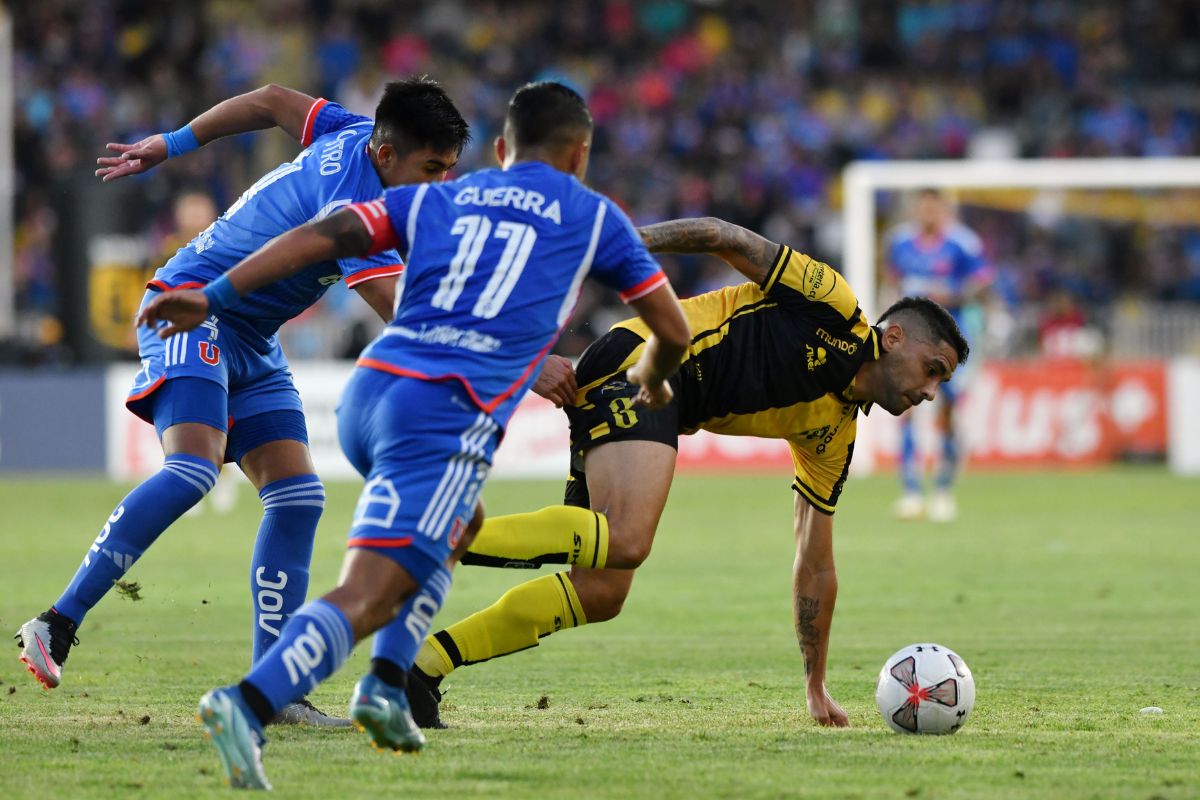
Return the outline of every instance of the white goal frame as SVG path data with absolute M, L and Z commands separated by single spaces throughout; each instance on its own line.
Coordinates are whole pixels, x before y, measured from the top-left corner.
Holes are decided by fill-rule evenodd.
M 872 321 L 879 311 L 876 281 L 880 232 L 877 225 L 876 193 L 881 190 L 914 190 L 925 188 L 1094 189 L 1159 189 L 1200 187 L 1200 158 L 1107 158 L 1091 159 L 947 160 L 852 162 L 843 172 L 843 261 L 839 270 L 853 289 L 866 318 Z M 1200 423 L 1187 436 L 1172 430 L 1169 447 L 1172 464 L 1183 463 L 1178 452 L 1186 450 L 1193 470 L 1200 471 Z M 874 454 L 870 446 L 857 448 L 851 474 L 865 475 L 875 471 Z M 863 417 L 859 425 L 859 439 L 865 444 L 877 435 L 874 421 Z M 1200 360 L 1196 361 L 1194 380 L 1200 381 Z
M 876 192 L 880 190 L 914 190 L 922 188 L 1013 188 L 1036 189 L 1117 188 L 1135 189 L 1200 187 L 1200 158 L 1104 158 L 1096 159 L 944 160 L 869 162 L 852 162 L 845 170 L 843 176 L 843 262 L 840 270 L 854 291 L 867 318 L 873 320 L 877 307 L 876 266 L 878 262 Z
M 15 276 L 14 263 L 15 257 L 14 242 L 15 212 L 14 115 L 13 56 L 12 25 L 10 13 L 4 5 L 0 3 L 0 337 L 12 335 L 15 331 Z

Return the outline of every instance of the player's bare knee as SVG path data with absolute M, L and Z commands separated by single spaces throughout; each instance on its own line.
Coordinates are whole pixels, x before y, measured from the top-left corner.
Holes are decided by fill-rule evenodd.
M 626 569 L 633 569 L 639 567 L 648 557 L 652 549 L 653 536 L 634 529 L 614 527 L 610 522 L 610 536 L 608 554 L 606 565 L 611 568 Z
M 626 588 L 618 589 L 613 588 L 608 590 L 595 593 L 586 599 L 581 597 L 581 604 L 588 622 L 593 623 L 611 620 L 621 613 L 628 592 Z
M 615 618 L 621 612 L 631 586 L 630 573 L 612 570 L 577 569 L 571 571 L 571 581 L 589 623 L 602 622 Z

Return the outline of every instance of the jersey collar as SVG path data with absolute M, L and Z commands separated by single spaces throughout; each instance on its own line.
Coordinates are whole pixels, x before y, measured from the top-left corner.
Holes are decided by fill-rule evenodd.
M 864 361 L 874 361 L 880 358 L 880 339 L 881 333 L 877 326 L 871 326 L 867 345 L 864 349 Z M 858 402 L 847 396 L 854 385 L 853 377 L 850 382 L 838 395 L 842 401 L 857 404 L 864 415 L 868 415 L 873 406 L 873 402 Z

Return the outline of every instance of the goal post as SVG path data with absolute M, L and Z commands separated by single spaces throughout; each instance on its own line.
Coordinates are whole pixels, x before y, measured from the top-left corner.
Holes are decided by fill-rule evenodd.
M 924 188 L 955 189 L 981 188 L 1004 189 L 1159 189 L 1200 187 L 1200 158 L 1165 158 L 1159 159 L 1103 158 L 1097 159 L 952 160 L 853 162 L 845 169 L 843 177 L 843 262 L 840 270 L 856 294 L 865 314 L 871 320 L 877 311 L 876 266 L 879 258 L 876 195 L 880 190 L 914 190 Z
M 14 261 L 15 193 L 14 132 L 14 102 L 12 22 L 6 4 L 0 3 L 0 338 L 12 335 L 15 331 L 15 278 Z
M 1098 159 L 952 160 L 853 162 L 843 172 L 843 259 L 839 269 L 852 287 L 867 318 L 873 321 L 881 309 L 877 283 L 883 232 L 878 204 L 881 192 L 912 191 L 926 188 L 953 190 L 1026 190 L 1034 192 L 1024 210 L 1036 214 L 1043 203 L 1050 206 L 1074 190 L 1163 191 L 1200 188 L 1200 158 L 1106 158 Z M 872 416 L 859 421 L 859 444 L 855 451 L 854 471 L 861 475 L 878 469 L 884 442 L 892 442 L 894 422 Z M 1189 452 L 1200 472 L 1200 426 L 1189 436 L 1171 435 L 1167 445 L 1172 466 Z M 1182 383 L 1174 376 L 1185 361 L 1174 357 L 1167 366 L 1169 387 Z M 1192 225 L 1200 221 L 1200 204 L 1184 206 L 1182 213 Z M 1187 416 L 1176 401 L 1167 401 L 1168 418 Z M 1200 376 L 1200 359 L 1192 359 L 1196 372 Z M 1169 393 L 1173 398 L 1180 393 L 1172 389 Z M 1180 220 L 1165 219 L 1179 225 Z

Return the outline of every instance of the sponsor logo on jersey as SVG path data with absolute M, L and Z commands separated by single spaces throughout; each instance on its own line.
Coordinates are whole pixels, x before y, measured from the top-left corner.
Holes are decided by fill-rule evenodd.
M 836 278 L 829 280 L 829 286 L 825 285 L 827 279 L 833 275 L 832 270 L 823 263 L 811 260 L 805 268 L 801 283 L 801 289 L 808 300 L 822 300 L 830 294 L 836 282 Z
M 631 384 L 623 380 L 612 380 L 602 385 L 598 391 L 598 397 L 602 398 L 620 396 L 624 396 L 630 393 Z
M 500 349 L 503 341 L 489 335 L 448 325 L 429 326 L 422 324 L 420 330 L 398 325 L 385 329 L 385 335 L 393 335 L 428 344 L 436 344 L 459 348 L 479 353 L 490 353 Z
M 318 283 L 323 286 L 331 286 L 339 282 L 343 276 L 339 273 L 330 275 L 318 277 Z
M 820 347 L 814 348 L 810 345 L 805 345 L 807 353 L 807 367 L 810 372 L 815 370 L 816 367 L 825 365 L 826 362 L 827 352 L 824 347 Z
M 557 198 L 547 205 L 545 196 L 536 191 L 513 186 L 505 186 L 486 188 L 467 186 L 458 192 L 452 201 L 458 205 L 469 205 L 495 207 L 510 207 L 516 210 L 536 215 L 552 221 L 556 224 L 561 224 L 561 208 Z
M 816 328 L 816 336 L 828 345 L 849 355 L 853 355 L 857 350 L 860 344 L 835 337 L 822 328 Z

